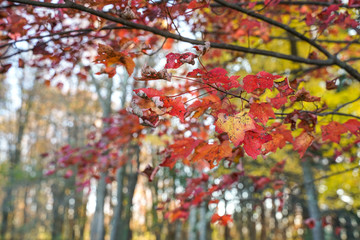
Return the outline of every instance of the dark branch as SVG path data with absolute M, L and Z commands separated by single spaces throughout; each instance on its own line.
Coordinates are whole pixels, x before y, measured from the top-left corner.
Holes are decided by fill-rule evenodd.
M 335 3 L 327 2 L 309 1 L 279 1 L 281 2 L 277 5 L 292 5 L 297 6 L 310 5 L 317 6 L 328 7 L 334 4 L 341 4 L 341 2 Z M 350 6 L 346 4 L 342 4 L 341 7 L 346 8 L 358 8 L 358 6 L 354 5 L 355 6 Z M 211 4 L 210 5 L 210 6 L 215 8 L 224 7 L 220 4 L 215 3 Z M 256 5 L 263 5 L 265 4 L 264 1 L 260 1 L 256 2 Z M 244 6 L 248 5 L 248 3 L 237 3 L 238 6 Z
M 247 9 L 242 8 L 235 4 L 227 2 L 223 0 L 214 0 L 218 3 L 229 8 L 240 12 L 252 17 L 260 20 L 269 24 L 280 28 L 302 40 L 308 43 L 317 49 L 325 55 L 329 60 L 334 62 L 338 66 L 345 70 L 353 77 L 360 82 L 360 73 L 345 62 L 341 61 L 337 57 L 333 55 L 315 41 L 298 32 L 292 28 L 287 25 L 280 22 L 274 20 L 263 15 Z
M 349 65 L 334 57 L 325 49 L 312 40 L 294 30 L 288 26 L 256 13 L 243 9 L 235 5 L 227 3 L 221 0 L 214 0 L 220 3 L 224 3 L 225 6 L 234 7 L 238 10 L 256 18 L 258 18 L 273 25 L 281 28 L 309 43 L 318 49 L 326 55 L 329 56 L 327 60 L 312 59 L 308 59 L 296 56 L 284 54 L 276 52 L 252 48 L 243 47 L 229 44 L 212 42 L 210 46 L 214 48 L 230 50 L 273 57 L 288 60 L 299 63 L 312 64 L 319 66 L 326 66 L 337 65 L 344 69 L 352 76 L 360 82 L 360 73 Z M 165 30 L 163 30 L 145 25 L 140 24 L 129 21 L 122 18 L 113 16 L 101 11 L 95 10 L 75 3 L 67 0 L 64 4 L 59 4 L 44 2 L 40 2 L 28 0 L 8 0 L 12 2 L 50 8 L 65 8 L 74 9 L 94 15 L 113 22 L 122 24 L 131 28 L 143 30 L 154 34 L 173 39 L 198 45 L 204 45 L 206 41 L 201 41 L 194 39 L 183 37 Z

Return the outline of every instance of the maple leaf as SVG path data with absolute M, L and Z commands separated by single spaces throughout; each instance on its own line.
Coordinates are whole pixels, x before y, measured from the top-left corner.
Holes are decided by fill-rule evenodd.
M 266 125 L 267 121 L 268 121 L 269 117 L 275 118 L 275 115 L 273 110 L 270 104 L 268 103 L 254 103 L 250 105 L 249 117 L 250 115 L 253 119 L 257 118 L 259 121 L 265 125 Z
M 288 79 L 286 77 L 284 80 L 280 81 L 276 81 L 275 80 L 274 85 L 278 90 L 281 97 L 285 97 L 290 95 L 294 93 L 294 91 L 291 87 Z
M 349 119 L 348 121 L 343 124 L 351 133 L 357 135 L 355 136 L 360 136 L 360 121 L 355 119 Z
M 257 89 L 263 90 L 267 88 L 270 89 L 273 87 L 275 78 L 276 79 L 281 78 L 281 76 L 277 75 L 273 75 L 264 71 L 262 71 L 255 75 L 248 75 L 244 77 L 243 82 L 244 86 L 243 87 L 246 92 L 251 93 Z
M 136 77 L 134 77 L 135 80 L 140 81 L 146 81 L 163 79 L 167 81 L 171 81 L 172 74 L 167 72 L 166 68 L 160 71 L 159 72 L 152 68 L 152 67 L 144 65 L 141 72 L 141 76 L 140 78 Z
M 136 94 L 138 96 L 145 99 L 150 99 L 154 97 L 161 96 L 164 94 L 163 91 L 161 91 L 151 88 L 141 88 L 139 89 L 135 89 L 133 90 Z
M 180 122 L 184 122 L 184 117 L 186 112 L 182 97 L 173 98 L 169 97 L 161 97 L 160 100 L 161 101 L 163 102 L 163 107 L 168 108 L 170 108 L 171 109 L 165 112 L 172 116 L 176 116 L 182 121 Z
M 211 70 L 204 74 L 202 74 L 202 76 L 204 83 L 213 84 L 226 90 L 228 90 L 232 88 L 237 88 L 241 86 L 237 80 L 240 76 L 232 76 L 230 77 L 226 76 L 228 72 L 225 69 L 221 68 L 215 68 Z
M 229 141 L 225 141 L 220 144 L 211 144 L 205 143 L 205 142 L 196 147 L 195 151 L 192 158 L 192 161 L 197 162 L 195 161 L 203 160 L 208 161 L 210 165 L 210 168 L 213 168 L 219 164 L 222 159 L 233 156 L 232 155 L 232 148 L 230 147 L 230 143 Z
M 287 97 L 282 97 L 279 92 L 279 94 L 276 97 L 272 98 L 269 99 L 271 104 L 274 108 L 279 109 L 286 104 L 288 100 Z
M 234 116 L 225 117 L 227 116 L 223 113 L 220 113 L 217 120 L 215 124 L 219 133 L 226 132 L 228 135 L 230 139 L 234 144 L 236 146 L 237 146 L 243 141 L 245 136 L 245 132 L 251 130 L 255 129 L 256 127 L 253 120 L 247 113 L 242 111 Z
M 283 125 L 282 125 L 277 128 L 271 133 L 272 139 L 264 144 L 264 146 L 265 150 L 263 154 L 266 154 L 270 152 L 276 152 L 276 151 L 278 148 L 282 149 L 286 144 L 286 142 L 293 142 L 293 138 L 290 130 L 287 130 L 285 126 Z
M 323 141 L 329 140 L 333 142 L 339 143 L 341 137 L 341 133 L 342 134 L 348 131 L 348 129 L 342 124 L 338 122 L 334 121 L 332 121 L 327 125 L 321 126 L 322 133 L 322 137 Z
M 314 139 L 314 136 L 310 135 L 308 132 L 304 131 L 297 137 L 296 137 L 293 145 L 294 150 L 298 151 L 300 158 L 302 158 L 308 148 L 312 143 Z
M 193 0 L 188 4 L 187 9 L 191 9 L 195 10 L 195 9 L 207 7 L 209 5 L 209 1 L 207 0 Z
M 303 128 L 305 130 L 309 132 L 313 131 L 316 125 L 317 121 L 317 117 L 316 115 L 309 112 L 294 110 L 293 112 L 288 114 L 286 118 L 284 119 L 284 123 L 290 123 L 291 125 L 291 130 L 295 130 L 296 128 L 296 123 L 299 118 L 301 121 L 298 125 L 299 128 Z
M 132 58 L 126 55 L 125 53 L 121 52 L 117 52 L 111 47 L 106 45 L 100 44 L 98 46 L 98 55 L 95 59 L 94 63 L 101 63 L 108 67 L 114 64 L 118 64 L 123 65 L 126 69 L 130 77 L 131 73 L 132 74 L 135 67 L 135 64 Z
M 248 131 L 245 133 L 244 142 L 244 149 L 247 154 L 254 159 L 256 159 L 259 154 L 261 154 L 261 152 L 263 144 L 271 140 L 271 135 L 264 134 L 253 131 Z
M 167 155 L 168 155 L 160 165 L 161 166 L 166 167 L 173 168 L 177 160 L 181 159 L 185 159 L 191 154 L 195 147 L 197 147 L 201 142 L 202 141 L 192 138 L 186 138 L 178 140 L 173 144 L 169 145 L 166 151 Z
M 165 69 L 174 69 L 178 68 L 185 63 L 190 63 L 188 64 L 194 65 L 195 63 L 194 59 L 198 57 L 197 55 L 190 52 L 187 52 L 182 54 L 178 53 L 170 53 L 166 55 L 167 61 L 166 66 L 165 64 Z
M 320 101 L 321 98 L 320 97 L 312 96 L 310 94 L 305 88 L 301 88 L 303 89 L 297 91 L 295 95 L 290 97 L 290 100 L 293 102 L 302 101 L 307 102 L 311 102 Z

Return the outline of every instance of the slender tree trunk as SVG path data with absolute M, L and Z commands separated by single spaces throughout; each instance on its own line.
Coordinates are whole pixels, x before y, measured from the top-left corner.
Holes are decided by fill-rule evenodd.
M 119 239 L 119 237 L 121 233 L 121 229 L 123 224 L 121 220 L 122 219 L 123 201 L 124 194 L 123 193 L 124 180 L 125 170 L 126 166 L 125 165 L 120 168 L 117 171 L 116 178 L 117 176 L 117 204 L 115 208 L 113 217 L 112 222 L 112 227 L 110 239 L 113 240 Z
M 102 172 L 99 179 L 96 194 L 96 206 L 95 211 L 91 225 L 90 236 L 91 240 L 103 240 L 105 236 L 104 215 L 104 206 L 106 194 L 106 173 Z M 111 111 L 111 101 L 113 81 L 112 79 L 106 79 L 106 96 L 102 97 L 100 84 L 97 81 L 93 75 L 91 75 L 94 84 L 97 92 L 98 98 L 102 107 L 103 113 L 103 118 L 107 118 L 110 117 Z M 108 127 L 105 123 L 104 128 Z
M 175 240 L 181 240 L 183 239 L 182 232 L 182 225 L 183 225 L 181 221 L 177 220 L 176 221 L 175 236 Z
M 93 219 L 91 225 L 91 230 L 90 234 L 91 236 L 91 240 L 103 240 L 105 235 L 104 220 L 104 206 L 106 191 L 106 180 L 105 182 L 106 173 L 101 173 L 101 175 L 98 184 L 96 194 L 96 207 Z
M 266 240 L 266 219 L 265 208 L 264 203 L 260 203 L 261 211 L 261 234 L 260 239 L 262 240 Z
M 208 206 L 207 202 L 202 202 L 202 203 L 199 209 L 199 240 L 208 240 L 207 237 L 207 223 L 208 221 L 207 216 L 207 212 Z
M 188 240 L 196 240 L 196 220 L 197 222 L 196 216 L 197 208 L 195 206 L 191 206 L 190 209 L 189 217 L 188 222 Z
M 243 206 L 241 206 L 241 212 L 236 214 L 237 218 L 236 219 L 237 227 L 239 234 L 240 239 L 238 240 L 242 240 L 246 238 L 245 237 L 243 231 L 243 223 L 242 214 L 244 210 Z
M 130 228 L 130 222 L 132 215 L 131 209 L 133 205 L 133 202 L 132 202 L 137 182 L 138 178 L 138 171 L 140 164 L 140 148 L 137 144 L 136 146 L 133 146 L 129 147 L 134 150 L 136 162 L 135 168 L 134 169 L 132 164 L 130 164 L 130 171 L 128 179 L 129 179 L 128 184 L 129 184 L 128 191 L 128 204 L 126 205 L 125 212 L 125 216 L 123 228 L 123 232 L 120 240 L 127 240 L 132 239 L 132 232 Z
M 51 233 L 51 239 L 54 240 L 58 240 L 62 239 L 62 233 L 64 218 L 65 212 L 64 197 L 65 193 L 65 189 L 57 184 L 54 183 L 51 187 L 52 192 L 53 196 L 53 208 L 52 212 L 53 218 Z
M 308 209 L 310 218 L 313 218 L 315 221 L 315 225 L 313 229 L 312 227 L 312 235 L 314 240 L 322 240 L 324 239 L 324 235 L 322 227 L 321 219 L 321 215 L 318 203 L 316 188 L 315 189 L 313 174 L 311 169 L 311 165 L 308 158 L 306 160 L 301 162 L 301 164 L 303 172 L 303 176 L 305 184 L 305 188 L 307 200 Z
M 252 220 L 252 214 L 253 214 L 251 209 L 247 209 L 247 224 L 249 235 L 249 239 L 256 239 L 256 231 L 254 222 Z
M 15 180 L 15 171 L 21 160 L 21 155 L 22 143 L 26 127 L 28 122 L 29 116 L 32 106 L 34 94 L 34 88 L 29 94 L 29 98 L 25 100 L 22 97 L 22 103 L 17 115 L 18 127 L 16 135 L 16 139 L 15 146 L 14 150 L 10 149 L 10 163 L 8 179 L 8 183 L 5 190 L 6 195 L 3 202 L 1 210 L 2 210 L 2 220 L 1 229 L 0 233 L 1 239 L 4 239 L 10 223 L 11 219 L 8 217 L 12 214 L 14 210 L 14 203 L 13 194 L 14 188 L 13 184 Z M 21 86 L 21 91 L 23 94 L 23 86 Z M 9 237 L 12 239 L 12 236 Z

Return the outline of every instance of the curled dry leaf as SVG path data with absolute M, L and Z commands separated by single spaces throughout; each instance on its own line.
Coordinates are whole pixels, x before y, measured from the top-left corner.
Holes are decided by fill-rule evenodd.
M 154 168 L 152 166 L 148 165 L 146 167 L 141 173 L 147 176 L 150 182 L 152 182 L 157 172 L 159 171 L 160 167 L 158 166 Z
M 138 77 L 133 78 L 138 81 L 143 81 L 158 80 L 163 79 L 167 81 L 171 81 L 172 74 L 167 72 L 166 68 L 158 72 L 153 68 L 149 66 L 145 65 L 142 69 L 141 73 L 141 77 L 137 78 Z
M 137 19 L 138 17 L 132 10 L 130 7 L 131 6 L 126 6 L 124 10 L 125 11 L 123 11 L 119 14 L 121 18 L 123 18 L 129 20 Z
M 210 43 L 211 42 L 207 41 L 206 40 L 205 45 L 197 45 L 193 47 L 201 54 L 199 55 L 205 55 L 206 51 L 207 53 L 210 48 Z

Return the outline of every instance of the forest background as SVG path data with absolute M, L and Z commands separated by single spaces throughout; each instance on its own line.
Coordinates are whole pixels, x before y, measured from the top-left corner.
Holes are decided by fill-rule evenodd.
M 284 1 L 278 0 L 256 1 L 181 1 L 105 0 L 57 1 L 5 0 L 0 2 L 0 132 L 1 216 L 0 239 L 89 239 L 93 240 L 164 239 L 360 239 L 359 141 L 360 137 L 360 52 L 359 1 Z

